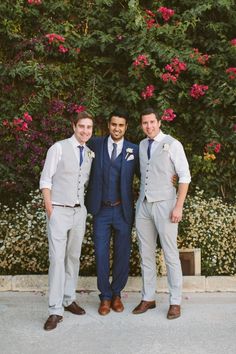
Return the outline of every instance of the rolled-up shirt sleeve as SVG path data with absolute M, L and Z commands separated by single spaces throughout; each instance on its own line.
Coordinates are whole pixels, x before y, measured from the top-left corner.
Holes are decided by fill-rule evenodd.
M 52 178 L 56 171 L 58 163 L 59 162 L 61 158 L 62 150 L 61 146 L 59 142 L 57 142 L 49 148 L 41 175 L 39 185 L 40 189 L 47 188 L 51 190 L 52 186 Z
M 176 140 L 171 144 L 170 149 L 170 157 L 175 167 L 176 172 L 179 178 L 179 183 L 190 183 L 191 181 L 191 177 L 190 173 L 189 166 L 182 144 L 178 141 Z

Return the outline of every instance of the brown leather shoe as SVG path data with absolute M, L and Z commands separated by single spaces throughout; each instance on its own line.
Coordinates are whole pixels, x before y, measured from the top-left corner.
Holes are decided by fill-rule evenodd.
M 44 329 L 48 331 L 51 330 L 55 329 L 57 326 L 57 324 L 63 320 L 63 317 L 58 315 L 50 315 L 44 325 Z
M 99 314 L 104 316 L 108 314 L 110 311 L 111 304 L 111 300 L 101 300 L 101 301 L 98 311 Z
M 120 298 L 120 296 L 114 296 L 112 299 L 111 305 L 112 309 L 116 312 L 121 312 L 125 309 L 124 308 L 123 304 Z
M 65 310 L 77 315 L 84 315 L 86 313 L 84 309 L 77 305 L 76 302 L 72 302 L 69 306 L 63 308 L 65 309 Z
M 147 311 L 147 310 L 152 309 L 156 307 L 156 305 L 155 301 L 146 301 L 142 300 L 138 306 L 134 308 L 135 309 L 131 312 L 134 314 L 141 314 Z
M 167 318 L 170 319 L 175 319 L 179 317 L 180 317 L 181 313 L 181 310 L 180 305 L 170 305 L 167 315 Z

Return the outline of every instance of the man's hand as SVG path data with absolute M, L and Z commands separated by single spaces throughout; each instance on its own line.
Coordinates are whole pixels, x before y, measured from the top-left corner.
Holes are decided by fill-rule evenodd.
M 175 206 L 171 214 L 171 222 L 173 223 L 177 223 L 181 221 L 182 219 L 183 212 L 183 208 L 179 206 Z
M 171 181 L 174 187 L 177 187 L 178 183 L 178 175 L 176 174 L 172 176 Z
M 41 190 L 43 191 L 42 192 L 44 200 L 45 208 L 48 218 L 50 218 L 51 214 L 52 214 L 53 208 L 51 200 L 51 191 L 49 189 L 45 188 Z

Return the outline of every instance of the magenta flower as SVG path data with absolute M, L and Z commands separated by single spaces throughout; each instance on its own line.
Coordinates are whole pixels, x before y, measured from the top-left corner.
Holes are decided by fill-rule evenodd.
M 236 38 L 235 38 L 230 41 L 230 42 L 232 46 L 236 46 Z
M 176 115 L 174 113 L 173 109 L 169 108 L 170 109 L 166 109 L 163 114 L 161 118 L 162 120 L 169 121 L 173 121 L 175 119 Z
M 215 141 L 211 141 L 213 142 L 208 143 L 205 148 L 206 152 L 210 153 L 211 152 L 219 153 L 221 149 L 221 144 Z
M 166 8 L 167 7 L 160 7 L 157 11 L 162 14 L 162 18 L 167 22 L 174 14 L 175 13 L 174 10 Z
M 46 34 L 45 36 L 48 40 L 50 45 L 53 42 L 65 42 L 65 38 L 63 36 L 53 33 L 51 34 Z
M 138 56 L 133 63 L 133 64 L 135 67 L 139 67 L 144 68 L 144 67 L 149 65 L 148 59 L 146 55 L 142 54 L 140 55 L 138 55 Z
M 230 67 L 232 68 L 228 68 L 226 71 L 226 73 L 230 74 L 229 75 L 228 77 L 231 81 L 232 80 L 236 79 L 236 68 L 234 67 Z
M 36 5 L 40 5 L 42 2 L 42 0 L 28 0 L 28 4 Z
M 26 112 L 25 112 L 23 116 L 26 122 L 31 122 L 32 120 L 32 116 L 28 114 L 30 113 Z
M 205 95 L 205 91 L 208 90 L 208 86 L 204 85 L 202 85 L 194 84 L 191 88 L 190 92 L 190 96 L 194 98 L 195 99 L 201 98 L 200 97 Z
M 170 64 L 168 64 L 165 66 L 165 70 L 169 72 L 168 73 L 164 73 L 161 77 L 164 82 L 172 81 L 174 83 L 177 81 L 179 74 L 183 71 L 187 70 L 187 66 L 184 62 L 180 62 L 178 58 L 176 57 L 177 58 L 173 58 Z
M 147 99 L 153 96 L 154 91 L 155 89 L 154 85 L 149 85 L 147 86 L 146 86 L 145 90 L 141 93 L 141 97 L 146 100 Z
M 82 112 L 86 110 L 86 107 L 82 105 L 76 105 L 75 112 L 80 113 L 78 112 Z
M 176 76 L 169 74 L 171 73 L 165 73 L 161 75 L 162 80 L 165 82 L 172 81 L 174 83 L 176 83 L 178 76 L 177 74 Z
M 60 46 L 59 44 L 58 50 L 59 52 L 64 53 L 65 53 L 69 51 L 69 49 L 65 47 L 61 44 Z

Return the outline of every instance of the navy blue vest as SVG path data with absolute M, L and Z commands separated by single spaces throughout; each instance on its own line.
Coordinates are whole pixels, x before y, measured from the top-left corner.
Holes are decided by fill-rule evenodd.
M 120 190 L 120 180 L 121 172 L 122 152 L 112 163 L 110 158 L 110 156 L 109 158 L 108 147 L 104 148 L 103 157 L 103 184 L 102 189 L 103 193 L 102 195 L 102 199 L 104 202 L 109 201 L 113 203 L 121 199 Z

